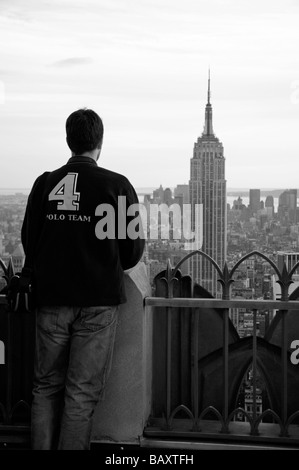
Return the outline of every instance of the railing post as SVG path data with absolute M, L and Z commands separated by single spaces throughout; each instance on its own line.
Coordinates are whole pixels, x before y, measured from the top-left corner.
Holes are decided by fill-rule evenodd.
M 255 425 L 257 417 L 257 390 L 256 392 L 257 384 L 257 327 L 256 329 L 257 321 L 256 317 L 257 315 L 257 311 L 255 308 L 253 311 L 253 325 L 252 352 L 253 356 L 252 361 L 252 374 L 253 372 L 252 380 L 253 402 L 253 416 L 252 414 L 253 422 L 253 430 L 252 434 L 257 435 L 259 433 L 257 428 Z
M 228 385 L 229 387 L 228 380 L 228 361 L 229 357 L 228 350 L 229 343 L 228 339 L 229 321 L 229 309 L 225 308 L 223 312 L 223 387 L 224 391 L 223 400 L 223 423 L 224 423 L 222 427 L 221 432 L 225 433 L 229 433 L 227 420 L 228 418 L 228 402 L 229 398 Z
M 166 425 L 169 429 L 169 421 L 171 413 L 171 369 L 172 371 L 171 364 L 171 360 L 172 356 L 171 352 L 172 340 L 171 342 L 172 328 L 172 319 L 171 308 L 167 307 L 166 309 L 167 321 L 167 337 L 166 342 L 167 340 L 166 359 Z
M 192 393 L 193 391 L 192 398 L 194 409 L 194 422 L 193 431 L 199 431 L 199 425 L 198 421 L 199 413 L 199 372 L 198 367 L 199 345 L 199 310 L 197 307 L 194 312 L 194 333 L 193 331 L 194 339 L 194 348 L 193 353 L 194 361 L 193 368 L 194 372 L 193 376 Z
M 288 406 L 287 401 L 287 386 L 288 388 L 287 381 L 287 339 L 286 322 L 286 318 L 287 310 L 282 310 L 281 312 L 282 316 L 281 320 L 282 324 L 282 328 L 281 333 L 282 336 L 281 341 L 282 342 L 281 349 L 282 373 L 282 385 L 281 396 L 282 398 L 281 417 L 283 425 L 283 429 L 282 436 L 288 436 L 288 432 L 286 428 L 285 428 L 288 417 L 287 406 Z
M 6 394 L 6 420 L 5 424 L 10 424 L 11 420 L 11 415 L 10 417 L 12 406 L 12 354 L 11 331 L 11 312 L 9 308 L 7 311 L 7 339 L 6 348 L 7 352 L 6 357 L 7 357 L 6 362 L 7 377 Z
M 229 309 L 225 308 L 223 311 L 223 386 L 224 390 L 223 401 L 223 423 L 222 427 L 221 432 L 225 433 L 229 433 L 229 424 L 228 419 L 229 409 L 228 411 L 229 403 L 229 373 L 228 369 L 229 355 Z M 230 273 L 228 267 L 227 262 L 225 262 L 219 281 L 222 287 L 222 299 L 226 300 L 230 299 L 230 286 L 233 281 Z
M 166 343 L 166 428 L 170 430 L 171 402 L 172 378 L 171 370 L 172 372 L 172 310 L 169 306 L 166 309 L 167 322 Z M 173 293 L 175 278 L 173 277 L 173 273 L 171 265 L 170 260 L 168 260 L 166 271 L 166 276 L 168 297 L 171 298 L 173 297 Z
M 286 427 L 288 416 L 287 389 L 288 386 L 287 381 L 287 342 L 286 319 L 286 315 L 289 310 L 282 309 L 281 312 L 281 369 L 282 367 L 281 398 L 282 402 L 281 407 L 281 417 L 283 428 L 282 432 L 282 436 L 287 436 L 288 434 Z M 286 263 L 284 262 L 281 272 L 280 281 L 279 283 L 281 287 L 281 300 L 289 300 L 289 292 L 288 294 L 289 287 L 292 282 L 292 269 L 290 273 L 289 273 L 286 267 Z

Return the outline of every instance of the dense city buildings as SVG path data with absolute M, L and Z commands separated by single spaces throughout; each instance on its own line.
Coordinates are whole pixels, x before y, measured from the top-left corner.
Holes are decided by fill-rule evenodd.
M 215 260 L 218 265 L 222 267 L 226 258 L 226 247 L 227 249 L 226 230 L 226 195 L 225 162 L 223 145 L 216 136 L 213 129 L 212 114 L 212 106 L 210 100 L 210 76 L 208 82 L 208 97 L 205 112 L 205 121 L 203 133 L 197 140 L 194 145 L 193 156 L 191 160 L 190 177 L 189 188 L 190 186 L 190 199 L 192 214 L 192 227 L 195 228 L 196 221 L 194 216 L 196 204 L 203 204 L 203 218 L 202 222 L 203 238 L 203 242 L 201 250 Z M 195 256 L 189 259 L 189 271 L 194 281 L 199 283 L 213 295 L 216 296 L 218 287 L 216 270 L 206 258 Z
M 24 253 L 21 241 L 21 228 L 23 220 L 28 196 L 22 193 L 17 192 L 13 194 L 6 194 L 0 195 L 0 259 L 5 263 L 6 267 L 10 261 L 16 272 L 20 272 L 24 261 Z M 7 283 L 2 276 L 1 269 L 0 267 L 0 292 Z

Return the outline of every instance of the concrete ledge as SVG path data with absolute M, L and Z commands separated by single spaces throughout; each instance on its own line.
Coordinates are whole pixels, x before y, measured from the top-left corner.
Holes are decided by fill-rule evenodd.
M 113 442 L 130 443 L 138 443 L 151 410 L 151 384 L 152 378 L 151 374 L 152 350 L 152 317 L 150 308 L 144 309 L 144 297 L 151 295 L 151 288 L 148 280 L 144 263 L 140 263 L 134 268 L 125 274 L 125 285 L 128 303 L 121 305 L 120 309 L 112 367 L 105 391 L 104 399 L 98 403 L 94 416 L 91 441 L 101 443 Z

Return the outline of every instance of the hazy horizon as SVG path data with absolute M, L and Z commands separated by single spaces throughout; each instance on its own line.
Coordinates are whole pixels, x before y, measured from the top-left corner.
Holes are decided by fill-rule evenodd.
M 288 189 L 297 189 L 299 192 L 299 188 L 277 188 L 279 187 L 273 188 L 265 188 L 267 187 L 259 188 L 245 188 L 247 187 L 239 188 L 235 188 L 229 187 L 226 191 L 227 193 L 232 192 L 249 192 L 250 189 L 260 189 L 261 192 L 280 191 L 284 191 Z M 20 192 L 24 191 L 29 192 L 31 189 L 31 187 L 15 188 L 17 187 L 5 187 L 1 188 L 0 186 L 0 194 L 4 195 L 3 191 L 9 191 L 9 192 L 13 191 Z M 137 192 L 141 192 L 151 191 L 151 192 L 159 188 L 159 186 L 161 185 L 157 186 L 151 185 L 153 186 L 135 186 L 136 193 Z M 169 187 L 173 191 L 177 185 L 173 186 L 167 186 L 162 184 L 163 189 L 165 189 Z M 179 185 L 182 184 L 187 184 L 185 183 L 178 183 Z M 299 195 L 298 193 L 298 197 L 299 199 Z

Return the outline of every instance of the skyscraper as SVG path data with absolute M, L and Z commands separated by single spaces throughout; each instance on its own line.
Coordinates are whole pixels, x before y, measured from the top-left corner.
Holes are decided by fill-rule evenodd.
M 205 121 L 203 133 L 194 144 L 193 156 L 191 159 L 191 166 L 189 186 L 190 192 L 190 200 L 192 208 L 192 224 L 194 229 L 195 219 L 195 204 L 203 204 L 203 243 L 201 250 L 213 258 L 222 269 L 226 256 L 227 243 L 226 232 L 226 191 L 225 168 L 225 159 L 223 153 L 223 145 L 215 135 L 213 130 L 212 115 L 212 106 L 210 100 L 211 95 L 210 90 L 210 74 L 209 72 L 207 102 L 205 110 Z M 198 283 L 210 292 L 213 296 L 217 296 L 217 292 L 219 288 L 217 281 L 218 276 L 215 270 L 207 259 L 201 256 L 194 256 L 189 259 L 189 271 L 192 277 L 193 281 Z
M 286 224 L 293 223 L 294 225 L 297 221 L 297 189 L 290 189 L 282 192 L 279 197 L 278 210 L 278 218 L 281 223 Z
M 257 212 L 260 208 L 261 210 L 261 202 L 260 198 L 261 194 L 260 189 L 250 189 L 249 192 L 249 207 L 251 211 L 252 214 L 257 214 Z
M 270 207 L 274 208 L 274 197 L 272 195 L 268 195 L 266 198 L 265 203 L 265 207 Z

